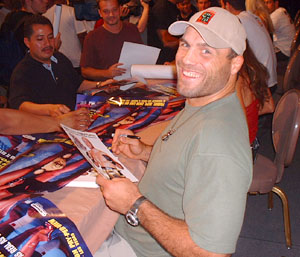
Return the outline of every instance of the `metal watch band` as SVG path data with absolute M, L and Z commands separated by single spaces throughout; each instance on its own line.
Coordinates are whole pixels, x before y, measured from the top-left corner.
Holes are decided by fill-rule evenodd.
M 147 201 L 147 198 L 143 196 L 142 196 L 138 198 L 133 205 L 131 209 L 131 210 L 136 209 L 137 210 L 143 201 L 144 202 L 146 199 Z

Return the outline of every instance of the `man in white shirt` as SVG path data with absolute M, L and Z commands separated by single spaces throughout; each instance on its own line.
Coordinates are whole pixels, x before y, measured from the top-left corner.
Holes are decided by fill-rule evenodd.
M 290 56 L 291 44 L 295 34 L 295 28 L 293 23 L 285 8 L 279 7 L 279 0 L 264 0 L 265 4 L 269 11 L 272 22 L 274 27 L 273 42 L 275 47 L 275 51 L 278 59 L 288 59 Z
M 233 14 L 237 15 L 244 27 L 246 31 L 249 44 L 259 62 L 264 65 L 267 69 L 269 73 L 269 78 L 267 84 L 273 94 L 276 89 L 277 81 L 277 74 L 276 70 L 277 64 L 276 57 L 272 41 L 268 33 L 261 20 L 255 15 L 251 13 L 246 11 L 245 4 L 245 0 L 221 0 L 222 7 L 229 11 Z
M 60 19 L 59 31 L 61 34 L 61 39 L 62 43 L 59 49 L 59 51 L 68 57 L 72 63 L 74 68 L 80 72 L 80 61 L 82 46 L 83 41 L 87 31 L 85 24 L 83 21 L 76 20 L 74 8 L 66 5 L 64 0 L 58 0 L 54 2 L 57 4 L 62 4 L 61 21 Z M 52 24 L 53 24 L 56 5 L 51 6 L 44 15 L 50 20 Z

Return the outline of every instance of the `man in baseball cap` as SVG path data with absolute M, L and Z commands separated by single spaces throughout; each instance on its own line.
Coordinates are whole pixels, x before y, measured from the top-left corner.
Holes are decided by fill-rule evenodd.
M 174 35 L 183 34 L 176 57 L 178 76 L 178 92 L 186 98 L 186 106 L 171 122 L 155 143 L 153 147 L 145 144 L 141 140 L 124 137 L 124 134 L 134 135 L 130 130 L 116 130 L 111 149 L 117 154 L 122 153 L 134 159 L 140 159 L 148 162 L 147 168 L 143 177 L 137 185 L 124 178 L 107 180 L 98 175 L 97 180 L 107 205 L 113 210 L 125 215 L 121 215 L 115 228 L 115 235 L 119 237 L 113 242 L 120 241 L 124 238 L 136 254 L 127 255 L 124 250 L 120 256 L 189 256 L 228 257 L 234 252 L 243 221 L 247 194 L 252 178 L 252 161 L 246 120 L 235 90 L 237 74 L 243 63 L 243 53 L 245 49 L 246 34 L 238 19 L 227 11 L 220 8 L 209 8 L 194 15 L 188 22 L 180 21 L 173 23 L 169 28 L 169 32 Z

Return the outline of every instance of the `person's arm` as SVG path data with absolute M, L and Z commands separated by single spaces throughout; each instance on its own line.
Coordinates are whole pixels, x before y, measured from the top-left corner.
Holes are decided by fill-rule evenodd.
M 126 72 L 126 69 L 121 68 L 117 67 L 123 65 L 122 63 L 117 63 L 112 65 L 107 69 L 98 69 L 90 67 L 81 67 L 81 72 L 84 77 L 88 79 L 95 80 L 103 80 L 117 76 L 119 76 Z
M 227 257 L 232 256 L 229 254 L 220 254 L 209 252 L 199 247 L 192 239 L 189 233 L 187 225 L 185 221 L 171 217 L 159 209 L 149 201 L 147 200 L 140 205 L 138 213 L 138 217 L 141 225 L 173 256 L 184 257 L 202 256 L 205 257 Z M 107 205 L 113 210 L 118 212 L 124 214 L 130 209 L 133 204 L 141 195 L 136 184 L 132 183 L 130 180 L 122 178 L 115 178 L 112 180 L 108 180 L 101 176 L 97 176 L 97 183 L 101 186 L 101 190 Z
M 273 113 L 275 109 L 275 106 L 273 98 L 271 93 L 268 87 L 268 97 L 265 99 L 264 104 L 263 106 L 260 106 L 259 111 L 259 113 L 257 114 L 261 115 L 269 113 Z
M 142 15 L 141 16 L 137 25 L 138 30 L 140 33 L 144 32 L 147 26 L 149 15 L 149 10 L 150 8 L 148 3 L 146 3 L 142 0 L 140 0 L 140 2 L 143 7 Z
M 145 144 L 138 139 L 128 138 L 123 135 L 134 135 L 133 131 L 122 129 L 116 129 L 115 134 L 113 138 L 112 145 L 112 150 L 115 154 L 119 154 L 121 153 L 130 158 L 135 159 L 142 160 L 147 162 L 149 160 L 152 149 L 152 146 Z
M 178 38 L 173 36 L 169 34 L 167 30 L 160 29 L 158 30 L 157 31 L 158 35 L 162 42 L 164 47 L 175 48 L 177 48 L 179 44 L 179 40 Z
M 7 135 L 31 134 L 38 133 L 48 133 L 57 131 L 61 131 L 60 124 L 63 124 L 72 128 L 76 129 L 85 130 L 89 126 L 90 122 L 88 110 L 83 108 L 76 111 L 55 117 L 45 116 L 40 116 L 25 112 L 17 110 L 9 109 L 0 109 L 0 133 Z
M 78 90 L 78 93 L 80 93 L 86 90 L 92 89 L 95 88 L 101 89 L 101 87 L 105 87 L 105 89 L 102 89 L 108 93 L 110 93 L 119 88 L 119 86 L 113 83 L 118 81 L 114 80 L 115 79 L 109 79 L 105 81 L 101 81 L 95 82 L 96 81 L 83 80 L 83 81 L 80 86 Z M 111 84 L 108 88 L 105 86 L 109 86 L 107 85 Z
M 19 106 L 19 110 L 32 113 L 37 115 L 56 116 L 57 116 L 70 112 L 70 109 L 66 106 L 62 104 L 37 104 L 32 102 L 26 101 Z

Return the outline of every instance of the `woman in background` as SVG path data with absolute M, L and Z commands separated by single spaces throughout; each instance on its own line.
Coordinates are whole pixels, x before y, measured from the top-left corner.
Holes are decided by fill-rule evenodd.
M 245 2 L 246 6 L 246 10 L 251 12 L 260 18 L 267 30 L 271 36 L 272 40 L 273 39 L 272 34 L 273 36 L 274 29 L 272 21 L 269 14 L 268 10 L 265 5 L 263 0 L 246 0 Z

